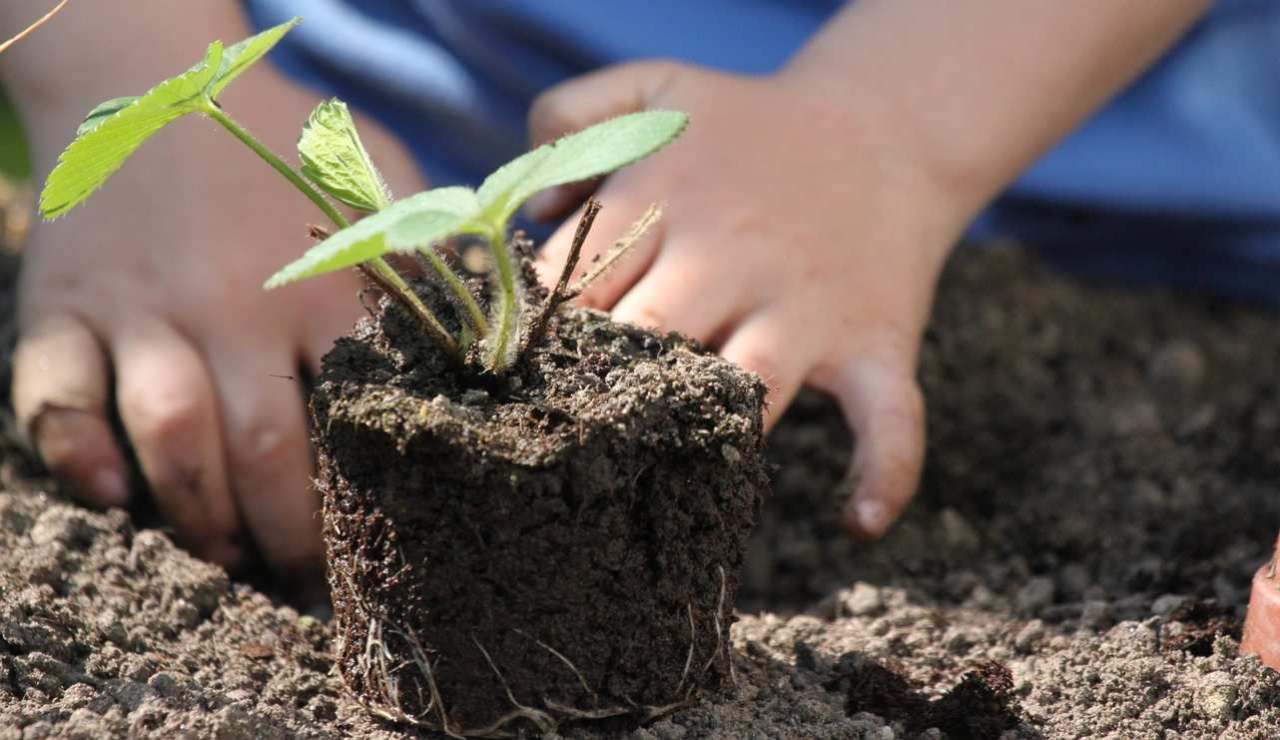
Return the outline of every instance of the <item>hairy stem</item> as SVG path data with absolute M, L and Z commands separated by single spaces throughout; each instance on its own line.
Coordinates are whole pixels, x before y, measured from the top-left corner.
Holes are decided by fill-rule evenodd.
M 421 307 L 420 311 L 412 305 L 410 308 L 428 335 L 455 360 L 461 360 L 461 352 L 456 341 L 448 331 L 412 291 L 402 277 L 383 260 L 379 259 L 360 265 L 360 269 L 365 276 L 388 295 L 408 298 L 417 306 Z
M 497 277 L 496 285 L 498 293 L 489 340 L 489 352 L 486 361 L 489 370 L 496 373 L 506 369 L 514 362 L 514 354 L 511 349 L 516 339 L 520 309 L 517 291 L 515 271 L 510 251 L 507 245 L 504 230 L 496 229 L 486 235 L 493 256 Z
M 622 258 L 628 255 L 639 242 L 642 237 L 660 220 L 662 212 L 658 204 L 653 204 L 640 219 L 631 225 L 626 234 L 617 240 L 600 261 L 571 288 L 565 291 L 563 300 L 567 301 L 578 297 L 592 284 L 618 264 Z
M 313 203 L 339 228 L 346 228 L 351 224 L 341 212 L 304 178 L 231 118 L 213 101 L 207 100 L 203 108 L 203 112 L 226 129 L 280 174 Z
M 488 332 L 488 325 L 484 314 L 475 298 L 467 287 L 457 275 L 429 245 L 418 250 L 432 268 L 439 276 L 453 295 L 461 314 L 477 338 L 483 338 Z
M 350 221 L 328 200 L 302 176 L 231 118 L 213 100 L 206 100 L 202 111 L 226 129 L 275 170 L 312 202 L 340 229 L 350 226 Z M 400 276 L 383 258 L 378 257 L 361 266 L 365 275 L 388 294 L 402 303 L 419 322 L 431 338 L 452 357 L 459 360 L 461 356 L 457 343 L 433 313 Z

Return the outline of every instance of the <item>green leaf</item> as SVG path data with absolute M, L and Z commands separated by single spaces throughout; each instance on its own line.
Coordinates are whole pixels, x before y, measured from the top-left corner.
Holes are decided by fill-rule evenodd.
M 473 191 L 463 187 L 447 187 L 427 191 L 404 199 L 338 232 L 309 250 L 300 258 L 273 275 L 263 286 L 268 289 L 360 264 L 396 250 L 409 250 L 466 230 L 480 210 Z
M 301 22 L 301 18 L 295 17 L 289 21 L 265 30 L 260 33 L 239 42 L 227 48 L 217 73 L 208 87 L 208 96 L 214 98 L 243 72 L 267 54 L 284 36 Z
M 480 204 L 475 192 L 468 188 L 455 186 L 434 189 L 419 195 L 425 196 L 417 209 L 392 224 L 387 231 L 388 247 L 395 251 L 408 251 L 437 242 L 449 236 L 471 230 L 471 223 L 480 212 Z M 446 230 L 443 218 L 447 218 L 451 224 Z
M 532 195 L 547 188 L 604 175 L 644 158 L 670 142 L 684 130 L 688 122 L 687 114 L 671 111 L 648 111 L 624 115 L 590 127 L 533 150 L 505 165 L 488 177 L 479 188 L 478 195 L 484 206 L 486 217 L 496 224 L 505 224 Z
M 346 104 L 335 99 L 322 102 L 311 115 L 305 126 L 298 145 L 303 174 L 335 199 L 358 210 L 373 212 L 386 208 L 391 202 L 390 192 L 363 145 Z
M 144 141 L 173 121 L 201 108 L 205 89 L 220 67 L 223 49 L 220 42 L 210 44 L 204 61 L 184 73 L 162 83 L 124 107 L 91 126 L 74 140 L 60 156 L 57 165 L 48 177 L 40 199 L 40 212 L 48 220 L 60 217 L 85 200 L 109 178 Z
M 77 136 L 81 136 L 96 129 L 110 117 L 139 100 L 139 96 L 128 96 L 112 99 L 104 102 L 95 107 L 86 117 L 77 130 Z

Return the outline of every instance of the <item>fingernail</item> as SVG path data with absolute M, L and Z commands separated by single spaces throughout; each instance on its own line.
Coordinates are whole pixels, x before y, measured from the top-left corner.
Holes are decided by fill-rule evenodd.
M 92 494 L 97 502 L 103 506 L 123 506 L 128 502 L 129 494 L 127 482 L 121 472 L 111 469 L 104 469 L 95 474 L 91 482 Z
M 879 536 L 887 527 L 887 512 L 885 507 L 880 501 L 873 499 L 863 499 L 855 502 L 855 512 L 859 527 L 868 534 Z

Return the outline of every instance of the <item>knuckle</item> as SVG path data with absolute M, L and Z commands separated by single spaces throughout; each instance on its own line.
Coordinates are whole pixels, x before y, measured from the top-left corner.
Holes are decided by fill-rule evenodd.
M 559 118 L 560 101 L 559 88 L 553 88 L 537 96 L 531 104 L 528 116 L 529 125 L 536 133 L 551 128 L 554 122 Z
M 78 433 L 83 412 L 67 409 L 45 407 L 31 417 L 29 433 L 42 461 L 57 477 L 76 472 L 92 463 L 93 456 L 89 448 L 82 444 Z
M 196 395 L 190 393 L 172 392 L 159 392 L 143 387 L 136 387 L 123 392 L 119 400 L 122 416 L 128 420 L 129 433 L 140 443 L 150 445 L 180 446 L 190 443 L 205 421 L 205 406 Z
M 652 305 L 646 305 L 638 308 L 634 316 L 630 319 L 632 323 L 653 330 L 662 330 L 668 327 L 668 321 L 665 312 Z
M 781 368 L 777 361 L 767 353 L 759 351 L 753 351 L 736 358 L 736 362 L 745 369 L 759 376 L 766 386 L 771 394 L 780 388 L 782 381 L 782 373 Z
M 227 445 L 229 462 L 235 470 L 255 470 L 274 465 L 287 454 L 291 438 L 282 425 L 268 419 L 260 418 L 251 421 L 235 429 L 229 430 L 229 437 Z
M 914 379 L 909 378 L 904 380 L 896 402 L 891 407 L 891 413 L 907 427 L 907 431 L 914 437 L 919 438 L 923 436 L 926 420 L 926 406 L 923 392 L 918 382 Z

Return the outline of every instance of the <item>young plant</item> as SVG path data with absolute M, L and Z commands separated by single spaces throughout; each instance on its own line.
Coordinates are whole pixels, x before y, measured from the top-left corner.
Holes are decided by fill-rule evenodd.
M 54 220 L 87 199 L 153 134 L 187 114 L 198 113 L 220 124 L 307 197 L 331 220 L 338 230 L 268 279 L 266 289 L 354 266 L 410 312 L 441 350 L 459 360 L 475 359 L 488 372 L 501 373 L 517 362 L 523 325 L 527 323 L 524 346 L 536 340 L 552 310 L 571 292 L 564 286 L 550 296 L 541 313 L 526 323 L 528 310 L 515 258 L 508 244 L 511 218 L 533 194 L 548 188 L 601 176 L 648 156 L 675 138 L 688 123 L 685 113 L 654 111 L 623 115 L 530 151 L 495 171 L 475 190 L 463 187 L 438 187 L 395 202 L 361 141 L 346 105 L 334 99 L 320 104 L 307 121 L 297 148 L 303 166 L 297 172 L 236 123 L 216 100 L 220 91 L 261 58 L 301 20 L 296 18 L 229 47 L 214 41 L 201 62 L 140 96 L 108 100 L 92 110 L 49 176 L 39 204 L 43 217 Z M 446 239 L 464 235 L 479 237 L 488 245 L 492 263 L 487 314 L 465 283 L 434 249 Z M 417 255 L 426 262 L 460 316 L 461 331 L 455 337 L 385 258 L 392 253 Z M 352 225 L 328 198 L 370 215 Z M 626 239 L 615 252 L 626 251 Z M 479 341 L 481 352 L 469 351 Z

